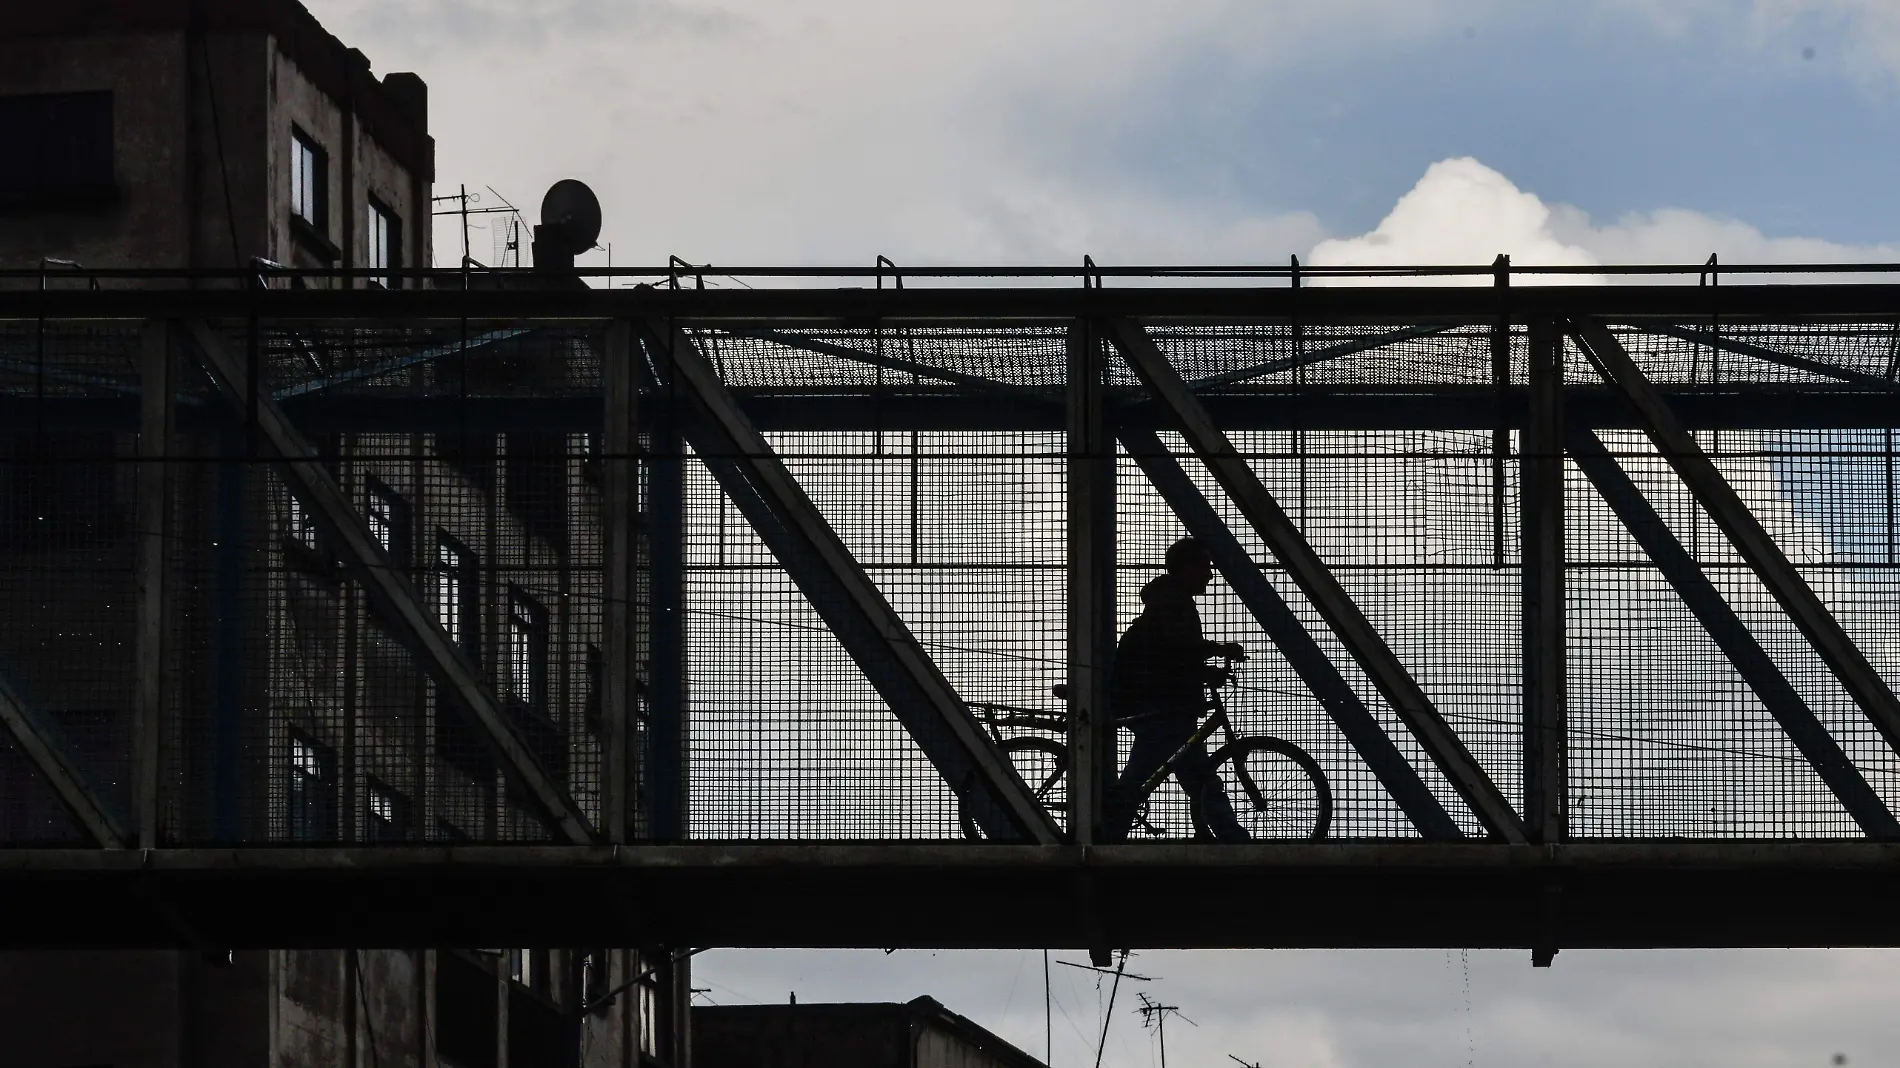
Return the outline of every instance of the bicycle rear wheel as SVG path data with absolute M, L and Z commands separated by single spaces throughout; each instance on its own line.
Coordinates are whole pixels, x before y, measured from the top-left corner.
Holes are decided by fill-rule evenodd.
M 1299 746 L 1279 738 L 1260 736 L 1241 738 L 1220 748 L 1211 759 L 1234 807 L 1240 825 L 1256 839 L 1317 839 L 1326 837 L 1332 817 L 1333 800 L 1329 782 L 1316 761 Z M 1194 814 L 1197 834 L 1210 834 L 1198 810 Z
M 1051 739 L 1033 736 L 1022 736 L 1004 740 L 998 746 L 1015 767 L 1038 802 L 1047 810 L 1056 811 L 1066 805 L 1066 775 L 1068 764 L 1067 746 Z M 959 801 L 959 821 L 965 837 L 974 840 L 984 837 L 969 806 Z

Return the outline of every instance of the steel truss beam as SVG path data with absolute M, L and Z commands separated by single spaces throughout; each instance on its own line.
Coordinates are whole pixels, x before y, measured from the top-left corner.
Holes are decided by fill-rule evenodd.
M 1900 837 L 1900 824 L 1807 704 L 1637 486 L 1592 430 L 1574 427 L 1566 434 L 1570 454 L 1581 470 L 1741 676 L 1860 827 L 1871 837 L 1890 840 Z
M 1015 286 L 884 289 L 728 289 L 602 288 L 494 290 L 419 289 L 251 290 L 197 288 L 74 291 L 0 290 L 0 319 L 143 319 L 157 317 L 318 320 L 350 317 L 487 323 L 503 319 L 577 322 L 667 316 L 691 326 L 857 325 L 878 320 L 958 321 L 965 326 L 1014 325 L 1033 319 L 1054 326 L 1096 310 L 1103 294 L 1093 289 Z M 1680 323 L 1797 317 L 1889 321 L 1900 302 L 1900 284 L 1819 283 L 1808 285 L 1623 285 L 1514 287 L 1511 298 L 1512 320 L 1586 315 Z M 1108 290 L 1119 313 L 1150 319 L 1223 317 L 1268 320 L 1406 325 L 1441 324 L 1489 325 L 1497 320 L 1498 300 L 1492 287 L 1127 287 Z
M 692 338 L 670 321 L 648 321 L 644 333 L 657 363 L 668 362 L 674 380 L 703 417 L 688 424 L 696 451 L 823 618 L 947 783 L 970 805 L 983 831 L 995 838 L 1019 837 L 1037 844 L 1054 844 L 1063 835 L 899 616 L 745 414 Z
M 252 417 L 258 440 L 278 462 L 285 484 L 313 516 L 327 539 L 393 628 L 396 637 L 419 657 L 425 670 L 475 722 L 495 752 L 504 771 L 521 790 L 534 813 L 562 838 L 574 844 L 589 844 L 595 838 L 578 806 L 512 731 L 500 700 L 424 605 L 403 572 L 383 551 L 339 484 L 268 392 L 252 382 L 250 369 L 227 350 L 220 338 L 201 321 L 186 321 L 185 328 L 195 343 L 203 367 L 236 413 Z
M 1524 847 L 1477 843 L 1275 841 L 1208 846 L 1190 842 L 1058 847 L 912 842 L 553 846 L 410 845 L 333 848 L 102 850 L 0 849 L 0 893 L 22 921 L 0 926 L 0 948 L 176 947 L 201 939 L 225 948 L 607 944 L 751 947 L 1087 947 L 1092 936 L 1087 916 L 1064 907 L 1015 907 L 1015 902 L 1062 902 L 1081 874 L 1101 883 L 1103 899 L 1144 904 L 1118 913 L 1114 939 L 1121 947 L 1527 948 L 1547 937 L 1538 899 L 1549 880 L 1561 881 L 1564 907 L 1556 948 L 1900 946 L 1900 843 L 1810 841 L 1579 841 Z M 140 881 L 173 910 L 174 926 L 154 923 Z
M 1404 328 L 1382 334 L 1324 346 L 1281 359 L 1201 378 L 1188 383 L 1191 390 L 1199 391 L 1227 386 L 1270 375 L 1377 349 L 1394 343 L 1436 335 L 1452 328 L 1444 325 L 1426 325 Z
M 876 392 L 814 394 L 744 387 L 733 391 L 754 423 L 763 431 L 1061 431 L 1064 418 L 1054 396 L 896 387 Z M 1224 430 L 1493 430 L 1501 402 L 1493 386 L 1309 388 L 1296 396 L 1289 391 L 1213 393 L 1201 400 Z M 605 421 L 600 398 L 587 396 L 491 397 L 358 395 L 306 396 L 284 402 L 285 413 L 306 433 L 601 432 Z M 1900 409 L 1891 393 L 1807 386 L 1790 389 L 1743 388 L 1660 390 L 1682 423 L 1690 429 L 1875 429 L 1900 427 Z M 139 423 L 137 398 L 0 396 L 0 425 L 42 425 L 48 432 L 135 431 Z M 1566 421 L 1606 429 L 1635 428 L 1626 406 L 1602 387 L 1565 389 Z M 177 414 L 180 431 L 203 432 L 223 423 L 223 414 L 181 397 Z M 1509 426 L 1522 428 L 1527 405 L 1523 390 L 1514 388 L 1504 399 Z M 1154 426 L 1156 414 L 1144 403 L 1118 412 L 1121 422 Z
M 4 677 L 0 677 L 0 719 L 14 739 L 17 747 L 54 793 L 78 827 L 99 846 L 106 849 L 127 848 L 128 837 L 124 827 L 106 804 L 92 789 L 76 766 L 70 762 L 56 732 L 32 711 Z
M 1522 820 L 1420 687 L 1247 463 L 1237 452 L 1144 329 L 1126 318 L 1106 319 L 1106 332 L 1182 433 L 1194 451 L 1309 600 L 1486 828 L 1512 844 L 1528 841 Z
M 1597 319 L 1581 318 L 1572 321 L 1573 331 L 1598 372 L 1627 402 L 1658 452 L 1671 465 L 1695 498 L 1890 745 L 1900 752 L 1900 702 L 1815 592 L 1670 409 L 1607 326 Z
M 1887 391 L 1895 390 L 1896 384 L 1892 379 L 1837 366 L 1733 338 L 1725 337 L 1715 331 L 1686 328 L 1664 324 L 1649 324 L 1642 327 L 1646 332 L 1685 340 L 1795 370 L 1799 370 L 1840 381 Z
M 1049 396 L 1049 392 L 998 381 L 920 362 L 777 330 L 733 328 L 720 332 L 735 337 L 767 341 L 786 347 L 834 357 L 866 365 L 914 375 L 920 378 L 981 390 L 1027 395 Z
M 1208 549 L 1214 563 L 1286 660 L 1423 837 L 1430 840 L 1452 840 L 1464 837 L 1457 824 L 1398 749 L 1359 696 L 1251 557 L 1206 497 L 1152 429 L 1122 427 L 1119 437 L 1133 459 L 1193 537 Z

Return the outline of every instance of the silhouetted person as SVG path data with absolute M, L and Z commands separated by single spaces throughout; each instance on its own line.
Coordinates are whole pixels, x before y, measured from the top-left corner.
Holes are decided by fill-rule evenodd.
M 1171 544 L 1164 556 L 1165 571 L 1142 588 L 1143 611 L 1126 630 L 1116 650 L 1111 687 L 1112 712 L 1134 735 L 1129 761 L 1107 793 L 1104 830 L 1110 841 L 1125 839 L 1143 798 L 1141 786 L 1188 742 L 1209 705 L 1205 687 L 1224 678 L 1221 670 L 1206 663 L 1211 658 L 1247 659 L 1240 644 L 1206 641 L 1194 599 L 1206 592 L 1212 577 L 1211 559 L 1203 548 L 1190 538 Z M 1195 745 L 1174 767 L 1174 778 L 1197 804 L 1207 828 L 1221 840 L 1248 840 L 1252 837 L 1240 826 L 1204 745 Z

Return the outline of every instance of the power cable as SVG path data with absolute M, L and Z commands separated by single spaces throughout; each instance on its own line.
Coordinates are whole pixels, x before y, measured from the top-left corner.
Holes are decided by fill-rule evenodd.
M 234 265 L 238 264 L 241 258 L 240 247 L 235 221 L 235 214 L 231 191 L 217 99 L 217 88 L 212 72 L 203 27 L 199 26 L 196 35 L 202 70 L 204 75 L 218 161 Z

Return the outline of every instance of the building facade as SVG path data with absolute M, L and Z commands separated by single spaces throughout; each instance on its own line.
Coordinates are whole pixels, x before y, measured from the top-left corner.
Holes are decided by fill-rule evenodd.
M 197 271 L 190 285 L 414 287 L 399 270 L 430 265 L 432 147 L 426 85 L 414 74 L 373 75 L 369 59 L 330 36 L 295 0 L 96 0 L 11 13 L 0 33 L 0 141 L 21 150 L 0 154 L 0 269 L 31 271 L 0 286 L 142 285 L 111 270 Z M 542 839 L 480 735 L 428 678 L 351 578 L 308 511 L 247 442 L 241 418 L 181 424 L 166 452 L 180 461 L 171 480 L 159 836 L 166 843 L 435 844 Z M 687 1062 L 684 959 L 664 947 L 564 949 L 301 951 L 0 954 L 0 1043 L 19 1064 L 136 1066 L 666 1066 Z M 399 435 L 320 430 L 307 434 L 375 539 L 504 704 L 510 728 L 591 819 L 604 803 L 600 709 L 602 484 L 588 436 L 458 431 Z M 13 427 L 0 440 L 0 678 L 64 735 L 74 760 L 110 805 L 130 805 L 138 434 Z M 280 335 L 254 355 L 266 388 L 284 400 L 365 383 L 503 394 L 521 378 L 578 380 L 599 367 L 598 339 L 515 330 L 460 337 L 452 351 L 399 329 L 377 336 L 315 328 Z M 0 390 L 39 390 L 97 355 L 89 380 L 137 394 L 135 336 L 105 332 L 89 338 L 0 338 Z M 72 843 L 72 822 L 0 739 L 0 846 Z M 181 397 L 194 390 L 182 339 L 170 337 Z M 291 280 L 278 267 L 357 272 Z

